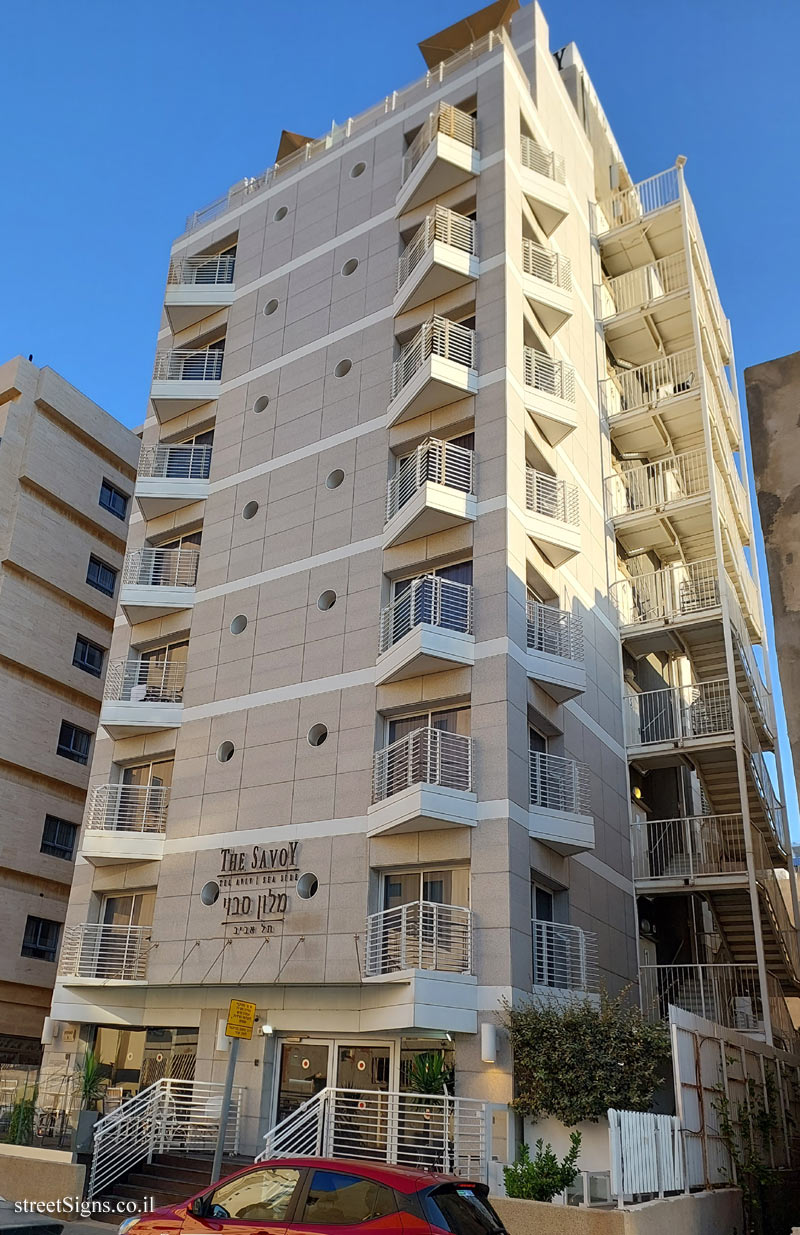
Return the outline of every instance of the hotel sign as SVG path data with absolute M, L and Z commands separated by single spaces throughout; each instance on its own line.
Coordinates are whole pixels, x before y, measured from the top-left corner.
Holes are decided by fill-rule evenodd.
M 282 845 L 270 846 L 256 845 L 240 848 L 224 848 L 220 850 L 220 869 L 218 880 L 222 893 L 223 925 L 230 928 L 233 936 L 259 937 L 274 934 L 277 925 L 282 923 L 290 907 L 290 894 L 299 876 L 298 855 L 299 841 Z

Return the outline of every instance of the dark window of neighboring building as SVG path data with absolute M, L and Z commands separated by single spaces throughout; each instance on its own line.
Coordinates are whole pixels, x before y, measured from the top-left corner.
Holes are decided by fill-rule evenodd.
M 57 753 L 62 756 L 85 766 L 88 762 L 92 734 L 85 730 L 66 721 L 62 721 L 58 742 Z
M 129 498 L 108 481 L 104 479 L 102 482 L 99 500 L 100 505 L 121 520 L 125 520 Z
M 71 861 L 74 855 L 75 841 L 78 829 L 76 825 L 52 815 L 46 814 L 40 851 L 46 854 Z
M 105 649 L 82 636 L 78 635 L 76 641 L 73 657 L 73 665 L 99 678 L 102 674 L 103 661 Z
M 29 915 L 27 918 L 21 952 L 22 956 L 49 961 L 55 961 L 58 945 L 61 925 L 57 922 Z
M 89 560 L 86 583 L 109 596 L 113 596 L 116 584 L 117 571 L 104 563 L 92 554 Z

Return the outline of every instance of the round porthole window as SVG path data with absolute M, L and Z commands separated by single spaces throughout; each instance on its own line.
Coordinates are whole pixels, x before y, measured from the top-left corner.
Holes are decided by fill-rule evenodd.
M 336 489 L 342 484 L 345 474 L 342 469 L 335 469 L 326 476 L 325 484 L 328 489 Z
M 366 163 L 362 161 L 358 161 L 352 168 L 350 172 L 350 178 L 357 178 L 361 176 L 366 169 Z
M 260 414 L 264 412 L 270 403 L 270 399 L 268 395 L 263 395 L 257 398 L 253 406 L 253 410 L 255 414 Z
M 264 316 L 269 316 L 275 313 L 279 305 L 279 301 L 275 298 L 271 298 L 265 305 L 263 311 Z
M 246 503 L 242 511 L 242 517 L 246 520 L 250 520 L 255 516 L 259 509 L 259 502 L 252 500 Z
M 274 221 L 280 221 L 286 217 L 288 213 L 288 207 L 282 204 L 276 211 L 274 215 Z
M 328 611 L 335 605 L 337 597 L 336 591 L 330 590 L 326 590 L 318 596 L 317 605 L 318 609 L 322 611 Z
M 210 906 L 216 903 L 220 894 L 220 888 L 218 883 L 212 880 L 204 884 L 200 893 L 200 898 L 203 905 Z
M 350 276 L 357 270 L 359 263 L 357 259 L 351 258 L 346 261 L 342 267 L 341 274 L 346 277 Z
M 342 359 L 336 366 L 334 370 L 334 375 L 338 378 L 346 376 L 350 371 L 352 367 L 352 361 L 349 359 Z
M 228 762 L 233 756 L 235 749 L 234 744 L 230 741 L 224 741 L 218 746 L 216 753 L 216 757 L 219 762 L 222 763 Z
M 234 635 L 239 635 L 246 629 L 248 622 L 246 615 L 236 615 L 230 623 L 230 632 Z
M 328 729 L 324 724 L 318 723 L 310 728 L 307 735 L 307 742 L 313 747 L 319 747 L 326 741 L 328 734 Z
M 298 880 L 296 887 L 298 896 L 305 900 L 310 899 L 317 893 L 319 886 L 318 878 L 312 872 L 308 872 L 301 875 Z

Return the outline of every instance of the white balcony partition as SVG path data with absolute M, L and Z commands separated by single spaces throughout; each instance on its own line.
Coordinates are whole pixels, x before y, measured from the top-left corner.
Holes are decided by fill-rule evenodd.
M 97 786 L 91 793 L 86 821 L 86 831 L 163 833 L 166 828 L 166 820 L 170 789 L 164 785 L 141 786 L 120 784 Z
M 207 254 L 173 259 L 169 266 L 168 285 L 190 286 L 207 285 L 227 285 L 233 282 L 235 263 L 235 254 Z
M 587 932 L 573 925 L 532 919 L 533 966 L 533 987 L 546 987 L 561 991 L 592 993 L 597 990 L 599 980 L 597 938 L 593 932 Z
M 456 973 L 470 973 L 472 969 L 472 912 L 467 908 L 423 901 L 418 901 L 369 915 L 367 921 L 364 963 L 364 977 L 376 977 L 410 969 L 420 969 Z
M 437 135 L 441 134 L 474 149 L 476 145 L 476 125 L 474 117 L 441 100 L 430 113 L 406 151 L 402 165 L 402 183 L 405 183 Z
M 404 593 L 391 604 L 383 609 L 380 616 L 379 651 L 381 655 L 417 626 L 424 624 L 464 634 L 472 634 L 472 586 L 431 575 L 415 579 Z
M 141 450 L 137 478 L 173 480 L 207 480 L 209 476 L 212 451 L 212 445 L 186 445 L 178 444 L 145 446 Z
M 526 471 L 526 505 L 528 510 L 534 513 L 574 527 L 580 527 L 580 513 L 578 485 L 528 467 Z
M 527 599 L 527 647 L 531 650 L 570 660 L 584 662 L 584 649 L 583 626 L 581 618 L 568 612 Z
M 529 751 L 529 785 L 531 805 L 549 811 L 566 812 L 587 815 L 591 813 L 588 768 L 576 760 L 537 751 Z
M 679 563 L 613 583 L 610 593 L 618 614 L 621 627 L 643 624 L 653 621 L 673 622 L 717 608 L 721 605 L 721 585 L 719 568 L 715 558 L 708 558 L 689 563 Z
M 472 787 L 471 739 L 466 736 L 428 727 L 414 731 L 379 751 L 374 755 L 372 801 L 377 803 L 413 785 L 429 784 L 444 788 L 470 791 Z
M 619 370 L 603 382 L 605 414 L 610 421 L 617 415 L 637 409 L 655 406 L 666 400 L 699 390 L 701 373 L 695 348 L 688 348 L 637 367 Z
M 522 166 L 563 185 L 565 184 L 565 166 L 563 157 L 543 146 L 527 135 L 521 134 L 521 149 L 520 153 Z
M 610 514 L 617 517 L 639 512 L 653 511 L 667 504 L 704 496 L 710 493 L 709 471 L 705 450 L 697 449 L 650 463 L 641 463 L 634 461 L 622 461 L 613 476 L 607 478 L 607 492 Z
M 154 367 L 153 382 L 164 382 L 201 381 L 216 382 L 220 381 L 224 354 L 222 350 L 208 348 L 199 350 L 183 349 L 174 349 L 157 353 Z
M 392 365 L 391 398 L 394 399 L 413 378 L 431 356 L 437 356 L 469 369 L 474 368 L 475 350 L 475 331 L 440 316 L 435 316 L 425 323 L 409 343 L 405 345 Z
M 575 380 L 573 367 L 565 362 L 551 357 L 528 346 L 523 347 L 523 362 L 524 384 L 533 389 L 572 404 L 575 400 Z
M 539 280 L 557 287 L 566 292 L 572 292 L 571 260 L 563 254 L 555 252 L 528 238 L 523 236 L 522 249 L 523 273 Z
M 733 733 L 733 715 L 730 683 L 725 678 L 643 692 L 628 694 L 625 699 L 625 739 L 629 747 L 690 740 L 699 740 Z
M 476 232 L 475 221 L 447 208 L 437 205 L 432 213 L 426 217 L 407 245 L 399 259 L 396 288 L 398 292 L 436 241 L 464 253 L 474 256 L 476 252 Z
M 59 963 L 59 977 L 106 981 L 145 981 L 151 934 L 151 926 L 113 925 L 98 923 L 84 923 L 65 927 Z
M 602 235 L 618 227 L 625 226 L 678 201 L 680 188 L 677 167 L 673 167 L 623 190 L 618 191 L 599 204 L 600 215 L 598 219 L 597 234 Z
M 387 522 L 402 508 L 425 483 L 439 484 L 470 494 L 474 493 L 474 452 L 453 443 L 429 437 L 417 447 L 413 454 L 404 459 L 389 482 L 387 492 L 386 518 Z
M 193 588 L 196 583 L 199 554 L 196 548 L 168 548 L 145 547 L 126 552 L 123 568 L 122 586 L 160 587 L 178 587 Z
M 606 280 L 605 285 L 611 301 L 612 311 L 604 315 L 605 319 L 632 310 L 639 309 L 673 293 L 688 290 L 688 277 L 685 256 L 681 253 L 676 253 Z
M 757 965 L 720 963 L 716 964 L 656 965 L 640 965 L 640 990 L 642 1013 L 652 1023 L 667 1019 L 669 1003 L 726 1027 L 746 1032 L 763 1032 L 764 1019 Z
M 744 875 L 747 870 L 747 855 L 742 814 L 702 815 L 659 820 L 651 819 L 634 823 L 632 829 L 634 880 L 645 882 L 663 882 L 703 879 L 710 877 Z
M 149 703 L 182 703 L 186 672 L 186 662 L 176 660 L 130 659 L 112 662 L 109 666 L 104 689 L 103 699 L 116 702 Z

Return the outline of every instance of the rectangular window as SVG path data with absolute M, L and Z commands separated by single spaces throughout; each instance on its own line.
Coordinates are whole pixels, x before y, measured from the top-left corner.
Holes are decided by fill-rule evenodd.
M 78 635 L 76 641 L 73 657 L 73 665 L 99 678 L 102 674 L 103 662 L 105 649 L 82 636 Z
M 62 721 L 58 742 L 57 753 L 63 757 L 84 765 L 88 764 L 92 733 L 66 721 Z
M 49 961 L 55 961 L 57 952 L 60 933 L 60 923 L 29 915 L 27 918 L 21 952 L 22 956 Z
M 40 852 L 66 860 L 71 861 L 74 855 L 75 843 L 78 827 L 74 824 L 47 813 L 45 819 Z
M 107 510 L 118 518 L 123 521 L 126 517 L 129 498 L 105 478 L 101 486 L 99 501 L 100 506 Z
M 89 561 L 86 583 L 109 596 L 113 596 L 116 584 L 117 571 L 91 554 Z

